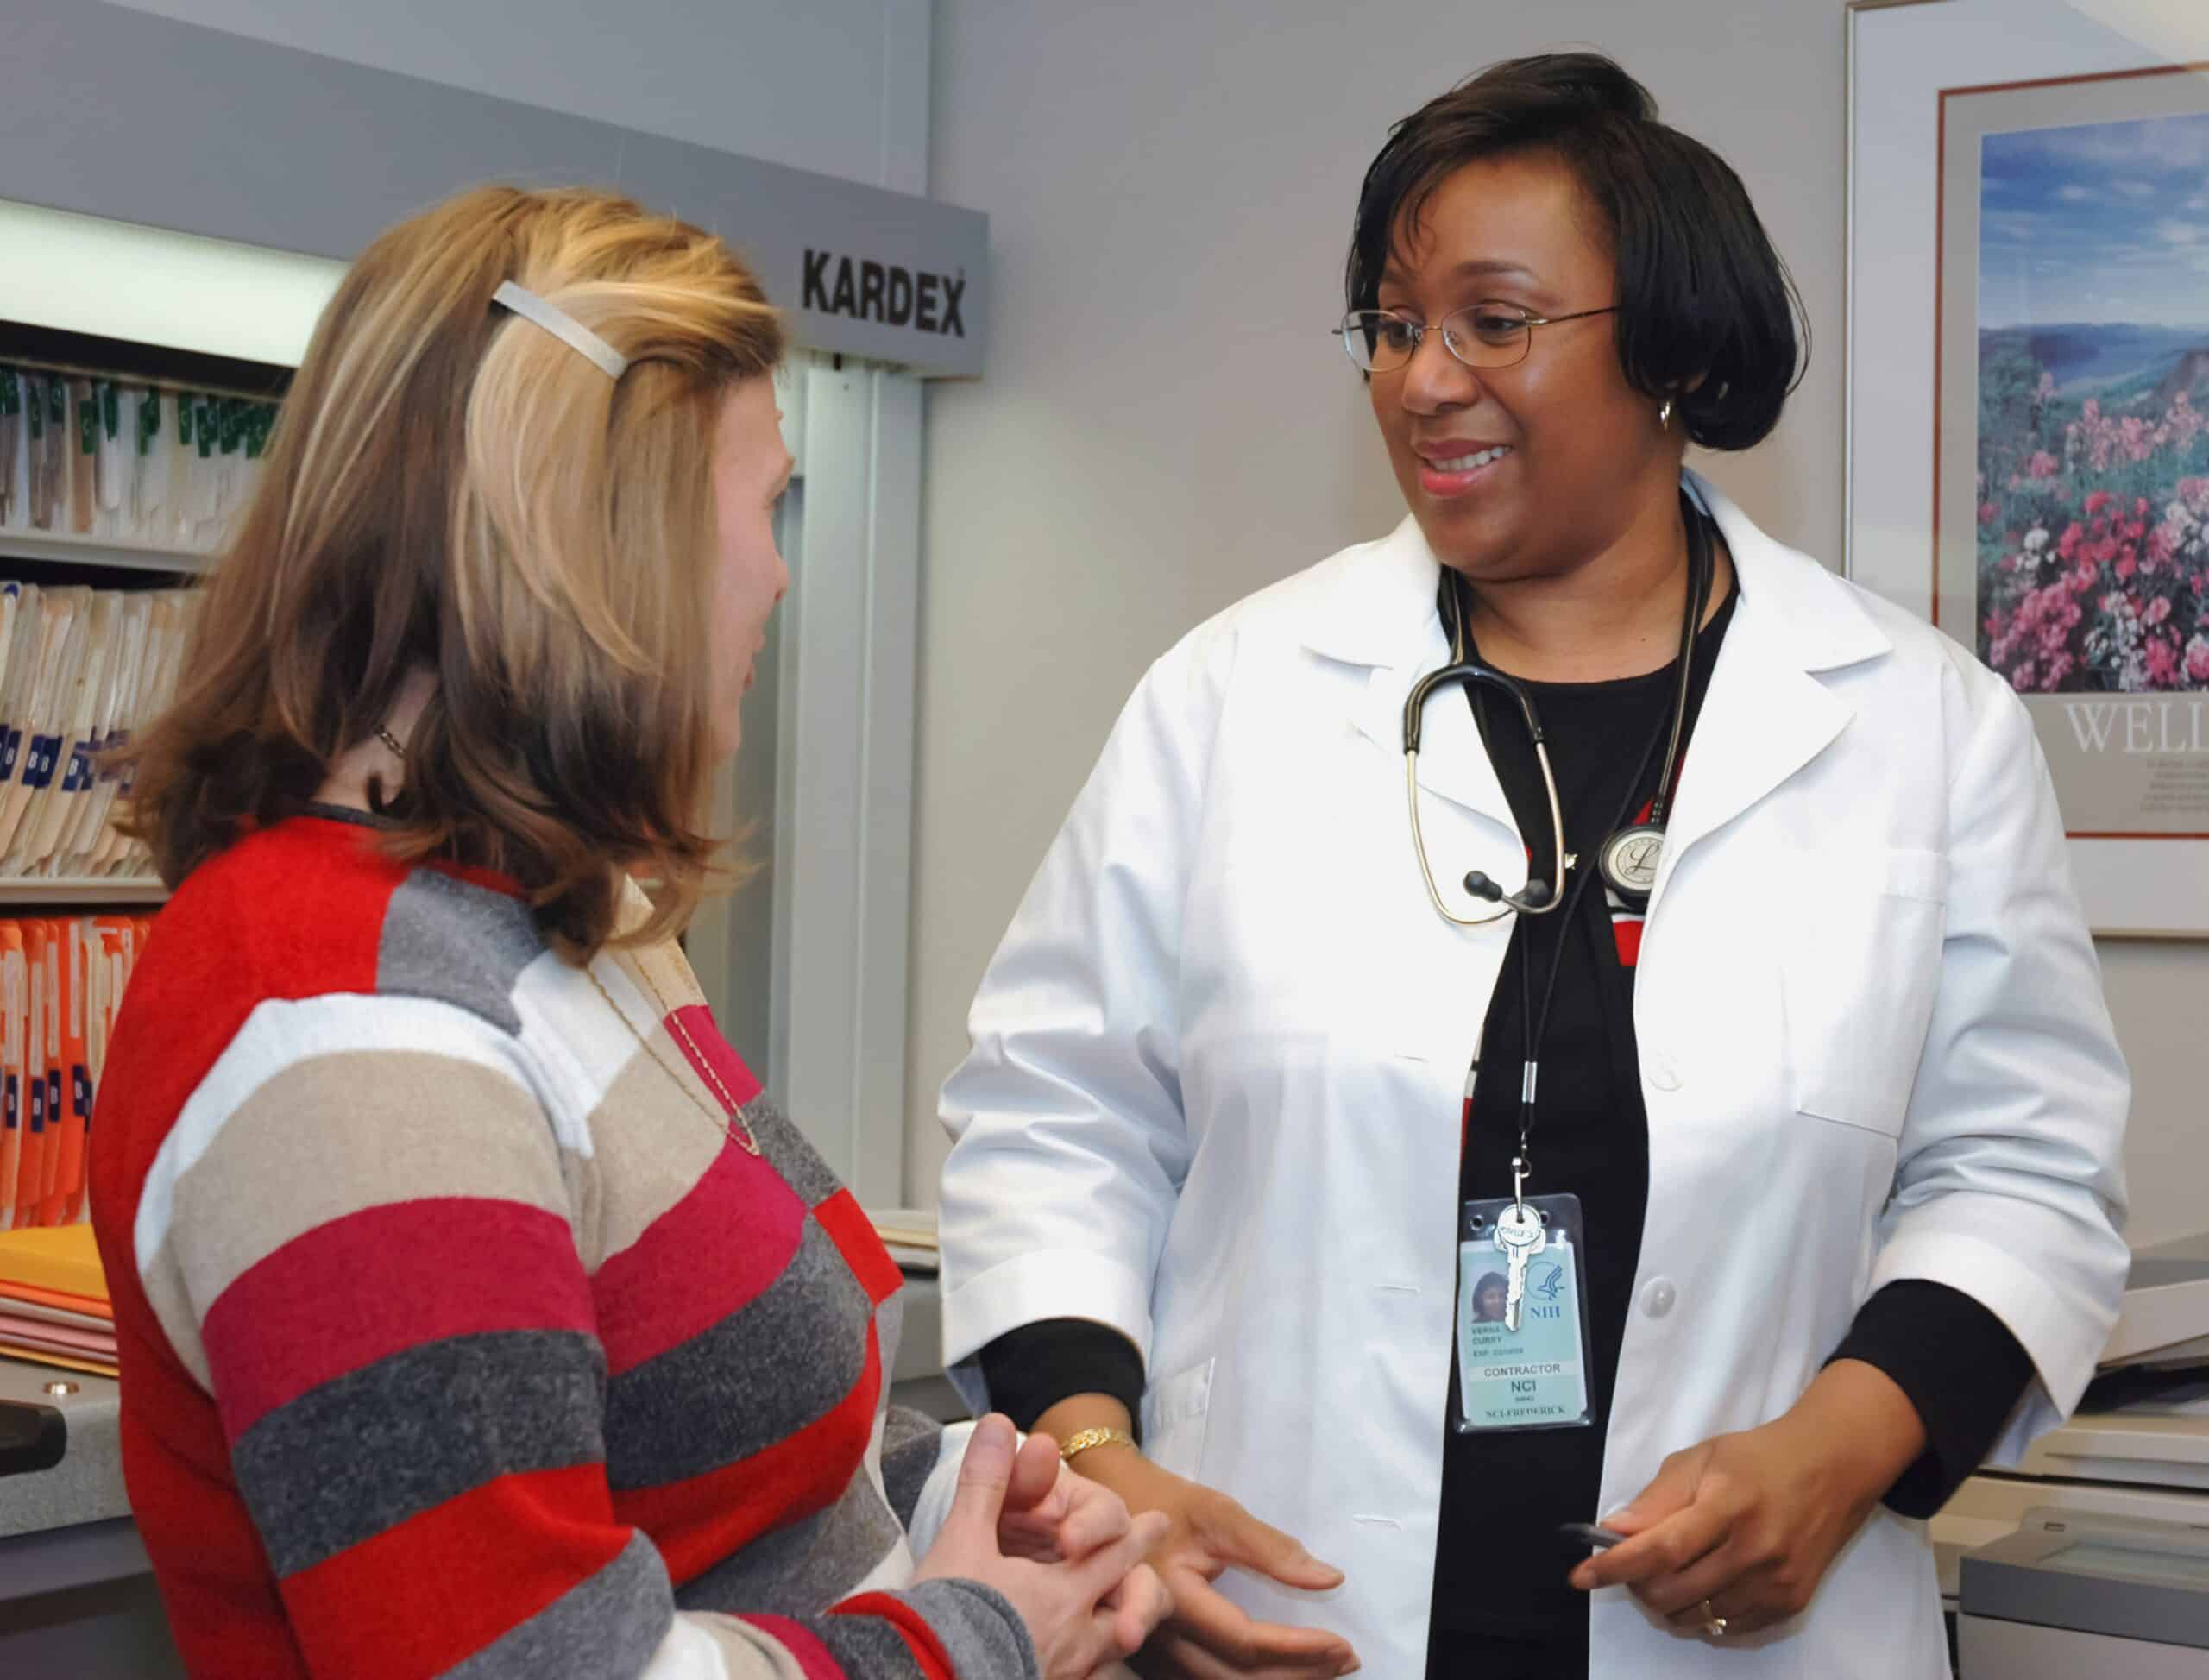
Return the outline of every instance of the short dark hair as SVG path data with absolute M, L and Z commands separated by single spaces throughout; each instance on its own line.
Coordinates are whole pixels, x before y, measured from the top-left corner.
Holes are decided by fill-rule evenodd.
M 1607 228 L 1617 270 L 1617 352 L 1629 383 L 1654 400 L 1672 400 L 1692 442 L 1712 450 L 1746 450 L 1771 433 L 1806 365 L 1809 334 L 1798 294 L 1734 170 L 1705 145 L 1659 122 L 1654 98 L 1617 63 L 1598 53 L 1574 53 L 1517 58 L 1487 67 L 1397 123 L 1363 179 L 1345 274 L 1350 309 L 1375 307 L 1381 274 L 1400 228 L 1416 223 L 1434 191 L 1457 168 L 1476 160 L 1530 152 L 1551 153 L 1570 170 Z

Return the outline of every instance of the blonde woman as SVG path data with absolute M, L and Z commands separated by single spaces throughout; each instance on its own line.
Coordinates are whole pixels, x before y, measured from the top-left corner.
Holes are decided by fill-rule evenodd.
M 884 1403 L 898 1330 L 898 1274 L 853 1202 L 720 1037 L 672 936 L 708 880 L 714 846 L 696 819 L 715 762 L 734 750 L 752 660 L 786 581 L 770 514 L 790 475 L 770 381 L 784 337 L 755 280 L 716 238 L 607 195 L 484 189 L 387 232 L 358 261 L 325 313 L 292 391 L 263 488 L 207 593 L 180 700 L 135 750 L 135 823 L 176 890 L 118 1022 L 96 1129 L 94 1212 L 123 1344 L 124 1463 L 133 1503 L 187 1666 L 205 1677 L 1079 1677 L 1136 1647 L 1165 1610 L 1161 1589 L 1139 1560 L 1161 1532 L 994 1418 L 961 1442 Z

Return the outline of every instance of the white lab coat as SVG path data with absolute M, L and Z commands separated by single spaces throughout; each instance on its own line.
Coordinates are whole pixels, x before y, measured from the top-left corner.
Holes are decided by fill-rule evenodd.
M 1142 1419 L 1153 1457 L 1230 1494 L 1348 1573 L 1339 1592 L 1315 1600 L 1231 1572 L 1222 1586 L 1256 1616 L 1340 1629 L 1380 1680 L 1423 1675 L 1451 1356 L 1460 1086 L 1509 934 L 1508 920 L 1465 933 L 1434 915 L 1412 856 L 1400 739 L 1403 702 L 1415 677 L 1446 661 L 1434 558 L 1411 520 L 1224 612 L 1161 658 L 1138 687 L 1011 926 L 972 1009 L 972 1052 L 944 1088 L 943 1116 L 957 1139 L 941 1186 L 946 1355 L 970 1400 L 985 1398 L 974 1355 L 998 1334 L 1048 1316 L 1093 1318 L 1131 1337 L 1151 1374 Z M 1742 588 L 1690 746 L 1639 955 L 1634 1005 L 1649 1130 L 1648 1214 L 1604 1448 L 1602 1509 L 1623 1504 L 1676 1449 L 1774 1419 L 1798 1398 L 1874 1289 L 1906 1277 L 1952 1285 L 1994 1310 L 2030 1354 L 2038 1378 L 1997 1452 L 2008 1459 L 2076 1403 L 2112 1324 L 2126 1269 L 2119 1150 L 2130 1089 L 2071 884 L 2050 781 L 2024 708 L 2004 683 L 1936 631 L 1776 543 L 1690 474 L 1725 534 Z M 1839 1558 L 1804 1616 L 1724 1652 L 1669 1629 L 1616 1589 L 1592 1606 L 1593 1677 L 1929 1680 L 1947 1672 L 1933 1559 L 1923 1527 L 1880 1509 Z M 1523 882 L 1526 853 L 1466 706 L 1451 692 L 1429 708 L 1419 769 L 1425 839 L 1454 908 L 1467 870 Z

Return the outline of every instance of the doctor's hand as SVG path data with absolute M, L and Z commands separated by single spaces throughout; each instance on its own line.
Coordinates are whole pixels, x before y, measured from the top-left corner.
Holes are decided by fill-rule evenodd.
M 1116 1522 L 1098 1499 L 1070 1496 L 1050 1534 L 1053 1551 L 1079 1537 L 1111 1532 L 1113 1536 L 1084 1552 L 1043 1560 L 1007 1554 L 1004 1535 L 1048 1501 L 1057 1478 L 1046 1480 L 1006 1418 L 994 1413 L 977 1425 L 961 1463 L 950 1513 L 915 1573 L 915 1582 L 956 1577 L 993 1589 L 1010 1602 L 1029 1630 L 1044 1680 L 1086 1680 L 1106 1664 L 1125 1658 L 1139 1648 L 1170 1608 L 1170 1599 L 1144 1556 L 1163 1536 L 1168 1524 L 1155 1514 L 1129 1520 L 1123 1506 Z M 1025 1508 L 1007 1513 L 1016 1485 Z M 1056 1448 L 1038 1438 L 1054 1463 Z M 1086 1514 L 1076 1524 L 1076 1504 Z
M 1604 1524 L 1630 1538 L 1574 1570 L 1570 1582 L 1583 1591 L 1622 1584 L 1683 1632 L 1728 1638 L 1781 1624 L 1806 1609 L 1833 1561 L 1927 1443 L 1923 1425 L 1908 1398 L 1884 1373 L 1867 1364 L 1843 1359 L 1827 1368 L 1791 1411 L 1762 1427 L 1716 1438 L 1666 1459 L 1649 1487 Z
M 1172 1609 L 1134 1667 L 1149 1680 L 1325 1680 L 1356 1671 L 1359 1662 L 1347 1639 L 1327 1630 L 1256 1622 L 1211 1584 L 1230 1566 L 1243 1568 L 1295 1589 L 1327 1590 L 1343 1582 L 1342 1572 L 1313 1558 L 1298 1541 L 1258 1520 L 1230 1497 L 1162 1469 L 1130 1447 L 1103 1445 L 1081 1456 L 1086 1474 L 1116 1492 L 1132 1512 L 1163 1516 L 1171 1524 L 1149 1556 L 1172 1598 Z

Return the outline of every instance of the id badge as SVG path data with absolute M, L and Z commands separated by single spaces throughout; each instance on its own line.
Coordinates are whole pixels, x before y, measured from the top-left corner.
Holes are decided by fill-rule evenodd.
M 1465 1203 L 1461 1206 L 1456 1328 L 1457 1381 L 1451 1410 L 1451 1428 L 1458 1433 L 1581 1427 L 1592 1424 L 1581 1205 L 1576 1195 L 1527 1196 L 1525 1205 L 1541 1221 L 1538 1235 L 1515 1218 L 1511 1197 Z

